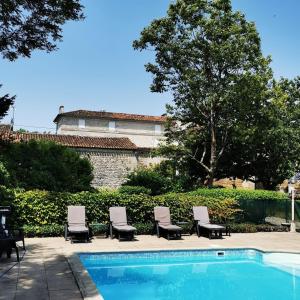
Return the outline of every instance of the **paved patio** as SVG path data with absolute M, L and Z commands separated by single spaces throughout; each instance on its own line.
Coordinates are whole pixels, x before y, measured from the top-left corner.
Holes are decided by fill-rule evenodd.
M 75 300 L 83 298 L 73 274 L 70 265 L 71 259 L 76 257 L 76 252 L 129 251 L 167 249 L 200 249 L 223 248 L 255 248 L 266 251 L 275 251 L 300 252 L 300 233 L 250 233 L 248 234 L 234 234 L 221 240 L 209 240 L 206 238 L 198 238 L 195 236 L 183 236 L 183 240 L 174 240 L 168 241 L 163 238 L 158 239 L 156 236 L 137 236 L 136 241 L 130 242 L 106 239 L 99 237 L 94 238 L 91 243 L 75 243 L 65 242 L 63 238 L 38 238 L 26 239 L 27 247 L 26 253 L 20 253 L 24 256 L 20 264 L 15 263 L 15 254 L 11 259 L 1 258 L 0 263 L 0 296 L 0 300 L 20 299 L 41 300 L 59 300 L 70 299 Z

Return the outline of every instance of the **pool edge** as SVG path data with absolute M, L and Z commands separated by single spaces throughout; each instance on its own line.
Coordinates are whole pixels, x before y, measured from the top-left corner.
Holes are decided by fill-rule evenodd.
M 67 258 L 69 264 L 76 282 L 78 286 L 84 300 L 105 300 L 99 292 L 94 282 L 85 268 L 81 262 L 79 257 L 77 253 L 75 253 L 71 256 Z

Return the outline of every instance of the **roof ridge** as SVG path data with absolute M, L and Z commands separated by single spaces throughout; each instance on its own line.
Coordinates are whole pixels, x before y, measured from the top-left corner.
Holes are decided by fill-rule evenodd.
M 155 122 L 159 122 L 164 123 L 167 119 L 167 117 L 162 115 L 159 116 L 149 115 L 140 114 L 117 112 L 99 111 L 85 110 L 76 110 L 72 111 L 60 113 L 55 117 L 54 122 L 58 122 L 59 119 L 64 116 L 68 116 L 80 118 L 105 118 L 120 119 L 127 120 L 142 121 Z

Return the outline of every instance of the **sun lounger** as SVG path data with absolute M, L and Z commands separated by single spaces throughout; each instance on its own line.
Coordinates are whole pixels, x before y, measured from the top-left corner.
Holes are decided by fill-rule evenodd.
M 227 236 L 228 232 L 230 236 L 229 227 L 215 224 L 213 224 L 210 222 L 208 210 L 206 206 L 196 206 L 198 207 L 193 207 L 193 212 L 195 224 L 196 229 L 198 237 L 200 237 L 201 233 L 208 233 L 208 236 L 210 240 L 213 236 L 220 238 L 222 238 L 222 234 L 225 230 Z
M 110 218 L 110 236 L 112 239 L 114 234 L 118 237 L 119 241 L 123 237 L 128 238 L 126 239 L 133 240 L 134 238 L 134 234 L 136 230 L 136 228 L 130 225 L 128 225 L 127 219 L 126 208 L 124 207 L 111 207 L 109 208 Z
M 87 243 L 89 240 L 89 229 L 86 220 L 85 207 L 83 206 L 68 206 L 68 209 L 67 224 L 65 224 L 65 240 L 67 240 L 69 236 L 70 238 L 71 236 L 71 241 L 72 243 L 75 238 L 77 239 L 81 239 L 83 238 Z
M 170 237 L 170 236 L 174 236 L 176 238 L 181 238 L 181 234 L 182 228 L 178 226 L 171 223 L 170 211 L 168 207 L 155 207 L 154 209 L 154 213 L 156 225 L 156 229 L 158 238 L 163 234 L 166 234 L 169 241 Z

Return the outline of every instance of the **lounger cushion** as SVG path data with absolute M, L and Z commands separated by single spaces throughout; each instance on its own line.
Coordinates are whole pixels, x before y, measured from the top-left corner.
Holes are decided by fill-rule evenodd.
M 117 226 L 120 225 L 127 225 L 127 219 L 126 208 L 124 207 L 110 207 L 109 210 L 110 216 L 110 220 L 112 223 L 112 224 Z
M 86 219 L 85 212 L 85 206 L 68 206 L 68 224 L 85 224 Z
M 155 207 L 154 209 L 155 221 L 158 221 L 160 223 L 171 224 L 171 220 L 169 207 Z
M 212 224 L 207 224 L 199 222 L 198 221 L 198 225 L 201 227 L 212 230 L 219 230 L 224 229 L 225 231 L 225 227 L 220 225 Z
M 136 229 L 135 227 L 128 225 L 113 225 L 113 228 L 118 231 L 129 232 L 135 231 Z
M 75 233 L 88 232 L 88 228 L 86 226 L 82 225 L 72 225 L 68 227 L 68 231 L 71 232 Z
M 178 231 L 182 230 L 182 228 L 176 225 L 168 224 L 169 225 L 165 224 L 159 224 L 159 227 L 166 230 L 173 231 Z
M 193 207 L 194 220 L 199 221 L 205 224 L 209 224 L 210 222 L 208 210 L 206 206 L 195 206 L 197 207 Z

